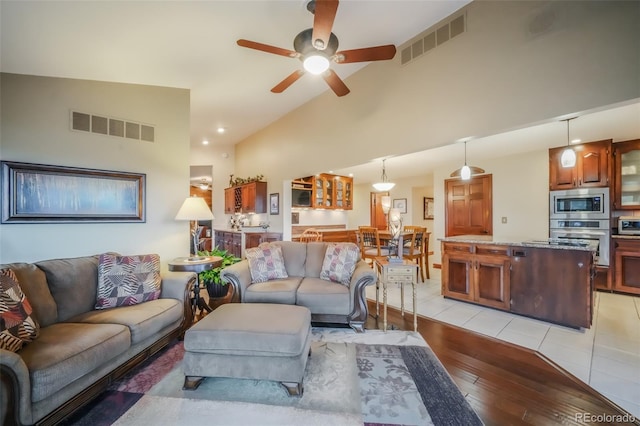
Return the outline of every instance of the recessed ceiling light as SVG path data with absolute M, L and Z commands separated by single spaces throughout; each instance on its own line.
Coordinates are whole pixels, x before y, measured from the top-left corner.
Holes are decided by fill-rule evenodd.
M 209 143 L 209 141 L 207 140 L 203 140 L 202 143 L 204 145 L 208 145 Z
M 573 144 L 576 144 L 581 142 L 581 139 L 575 139 L 571 140 L 572 145 Z
M 226 129 L 223 127 L 218 127 L 217 130 L 217 132 L 221 134 L 224 133 L 225 133 Z

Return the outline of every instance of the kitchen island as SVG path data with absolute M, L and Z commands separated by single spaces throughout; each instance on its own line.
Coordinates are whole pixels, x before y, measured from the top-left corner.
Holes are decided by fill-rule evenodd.
M 558 240 L 531 240 L 519 238 L 499 238 L 477 235 L 465 235 L 440 239 L 442 247 L 442 293 L 444 297 L 465 301 L 576 328 L 590 328 L 592 322 L 594 298 L 593 276 L 595 269 L 594 257 L 597 249 L 597 243 L 587 241 L 576 243 Z

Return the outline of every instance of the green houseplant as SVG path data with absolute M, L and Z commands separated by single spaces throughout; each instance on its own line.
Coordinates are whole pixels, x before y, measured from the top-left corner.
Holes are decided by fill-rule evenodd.
M 222 258 L 222 263 L 217 267 L 199 273 L 199 280 L 206 288 L 210 298 L 218 298 L 226 296 L 228 289 L 228 282 L 221 280 L 220 273 L 224 268 L 242 260 L 225 250 L 216 247 L 210 251 L 199 251 L 198 254 L 202 256 L 216 256 Z

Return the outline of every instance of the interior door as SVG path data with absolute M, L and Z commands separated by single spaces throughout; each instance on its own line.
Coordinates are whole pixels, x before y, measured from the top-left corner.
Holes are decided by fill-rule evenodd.
M 492 175 L 473 176 L 470 180 L 464 181 L 458 178 L 445 180 L 445 191 L 446 203 L 445 208 L 446 236 L 467 235 L 492 235 Z
M 387 230 L 387 219 L 382 209 L 382 196 L 387 196 L 390 194 L 387 192 L 370 192 L 370 218 L 371 226 L 375 227 L 380 230 Z

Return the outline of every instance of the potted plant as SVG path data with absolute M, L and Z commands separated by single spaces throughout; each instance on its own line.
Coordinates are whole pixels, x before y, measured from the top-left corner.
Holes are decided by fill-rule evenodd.
M 203 271 L 199 273 L 199 280 L 206 288 L 210 298 L 218 298 L 225 297 L 228 292 L 228 282 L 221 280 L 220 273 L 224 268 L 242 260 L 225 250 L 216 247 L 210 251 L 201 251 L 197 254 L 204 256 L 215 256 L 223 258 L 220 266 L 207 270 Z

